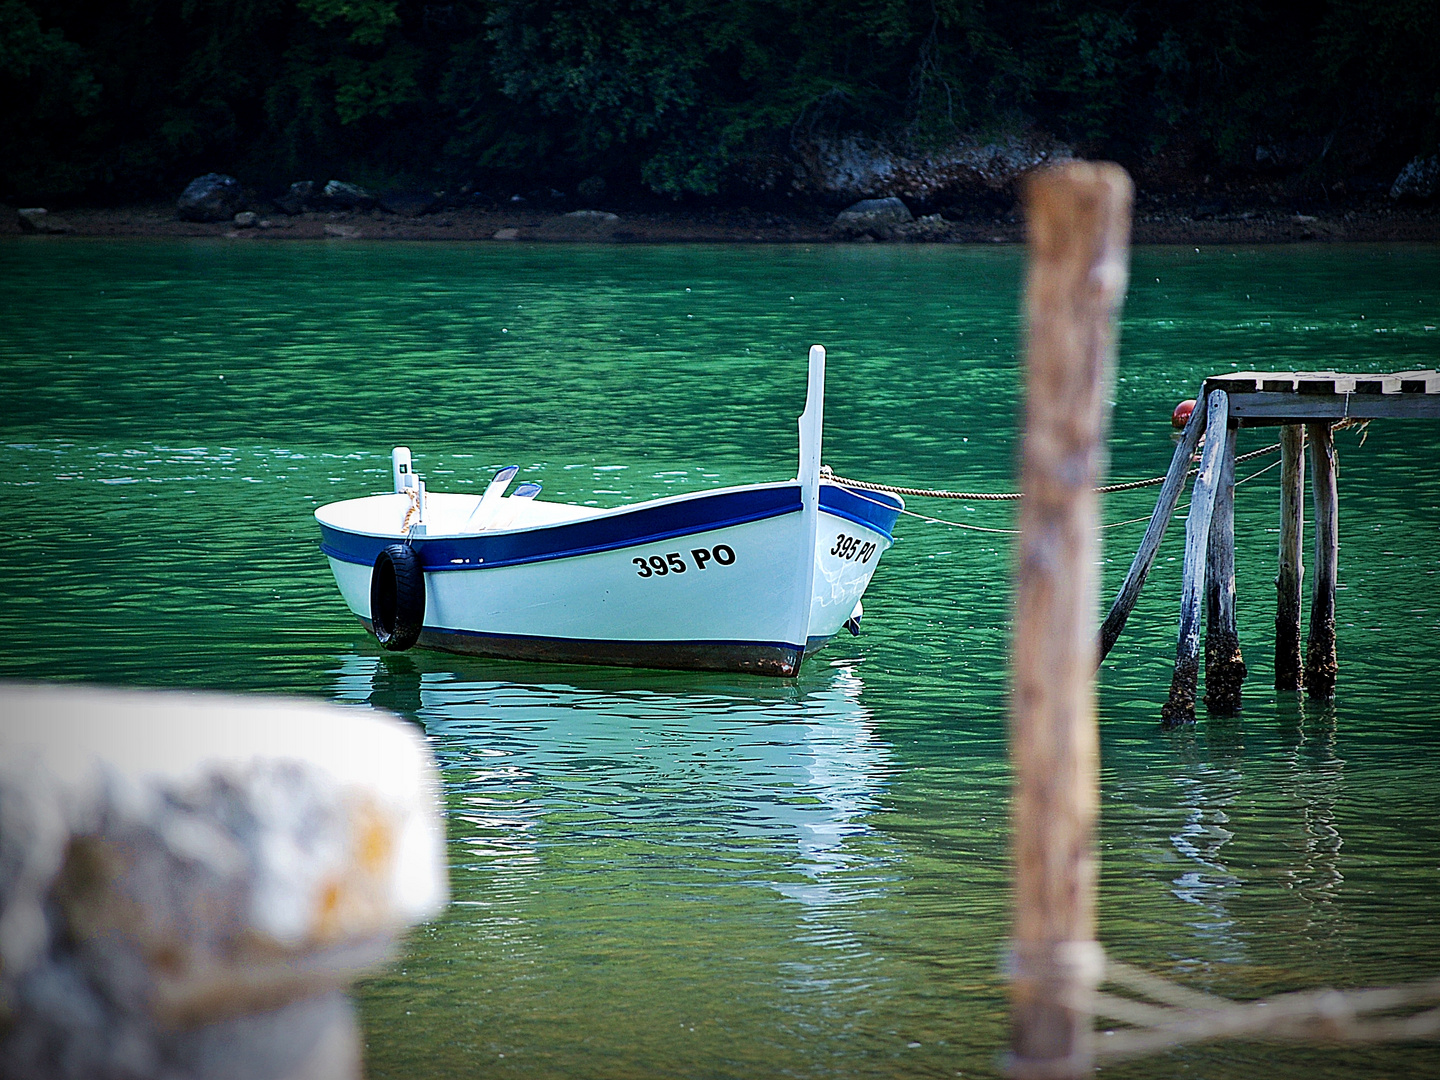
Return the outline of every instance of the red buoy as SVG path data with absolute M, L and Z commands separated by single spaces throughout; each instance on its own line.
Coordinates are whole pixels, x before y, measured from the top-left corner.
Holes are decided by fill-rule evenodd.
M 1181 429 L 1185 427 L 1196 405 L 1195 399 L 1187 399 L 1182 401 L 1175 407 L 1171 418 L 1172 428 Z

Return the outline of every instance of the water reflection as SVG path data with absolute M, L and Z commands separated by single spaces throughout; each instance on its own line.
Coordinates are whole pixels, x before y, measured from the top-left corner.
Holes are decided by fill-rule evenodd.
M 417 957 L 479 1037 L 486 1032 L 510 1061 L 525 1048 L 584 1053 L 589 1033 L 601 1029 L 638 1076 L 672 1068 L 692 1053 L 696 1069 L 731 1060 L 736 1074 L 754 1074 L 780 1054 L 809 1074 L 806 1033 L 842 1031 L 885 997 L 884 961 L 865 932 L 867 910 L 903 884 L 899 845 L 872 825 L 896 764 L 864 700 L 864 686 L 852 663 L 815 664 L 796 680 L 479 662 L 416 651 L 401 658 L 354 653 L 340 657 L 332 694 L 343 702 L 397 708 L 423 725 L 442 764 L 450 834 L 453 906 Z M 774 1035 L 753 1046 L 738 1046 L 729 1032 L 751 1014 L 768 1016 Z M 446 964 L 454 954 L 468 958 L 452 979 Z M 673 1045 L 675 1031 L 685 1032 L 686 1049 Z
M 1173 895 L 1196 909 L 1187 922 L 1198 938 L 1207 943 L 1206 955 L 1213 961 L 1237 963 L 1244 959 L 1243 943 L 1235 934 L 1236 920 L 1228 907 L 1242 879 L 1230 869 L 1225 848 L 1236 836 L 1229 828 L 1231 807 L 1243 789 L 1243 740 L 1239 737 L 1238 724 L 1210 719 L 1205 730 L 1211 741 L 1210 753 L 1201 754 L 1195 731 L 1181 733 L 1173 742 L 1184 764 L 1174 776 L 1183 815 L 1182 827 L 1169 838 L 1185 869 L 1171 881 Z
M 1303 699 L 1282 694 L 1264 714 L 1254 708 L 1243 720 L 1209 717 L 1203 727 L 1169 734 L 1154 776 L 1118 780 L 1130 806 L 1108 812 L 1128 820 L 1126 831 L 1151 838 L 1135 850 L 1156 869 L 1154 884 L 1182 906 L 1158 917 L 1171 925 L 1169 954 L 1184 968 L 1208 970 L 1222 992 L 1261 993 L 1316 980 L 1295 974 L 1323 960 L 1326 980 L 1333 964 L 1361 962 L 1353 943 L 1366 935 L 1356 913 L 1365 909 L 1368 887 L 1349 880 L 1358 852 L 1351 850 L 1347 863 L 1343 830 L 1365 836 L 1364 826 L 1351 820 L 1342 824 L 1348 768 L 1339 751 L 1345 729 L 1329 706 L 1318 709 Z M 1393 858 L 1395 839 L 1372 833 L 1369 841 Z
M 1329 707 L 1317 710 L 1306 700 L 1283 696 L 1266 709 L 1252 708 L 1243 719 L 1208 718 L 1202 727 L 1171 733 L 1147 752 L 1155 754 L 1151 770 L 1110 775 L 1105 786 L 1119 802 L 1107 806 L 1106 879 L 1138 860 L 1149 868 L 1148 918 L 1169 927 L 1155 937 L 1182 969 L 1205 970 L 1221 992 L 1258 993 L 1317 981 L 1297 975 L 1322 959 L 1327 980 L 1332 963 L 1362 962 L 1353 945 L 1367 935 L 1358 913 L 1366 910 L 1371 886 L 1354 878 L 1372 848 L 1391 860 L 1403 852 L 1406 839 L 1344 816 L 1348 785 L 1355 785 L 1354 767 L 1339 753 L 1342 739 L 1357 753 L 1362 745 Z M 1115 913 L 1108 933 L 1112 945 L 1132 944 L 1135 913 Z
M 1280 882 L 1304 904 L 1301 930 L 1306 939 L 1348 956 L 1348 920 L 1340 900 L 1345 879 L 1341 864 L 1344 841 L 1338 827 L 1336 808 L 1342 794 L 1346 761 L 1338 753 L 1336 714 L 1331 703 L 1317 706 L 1298 696 L 1281 695 L 1276 704 L 1278 732 L 1286 767 L 1281 786 L 1298 811 L 1297 827 L 1285 838 L 1294 862 L 1282 874 Z
M 876 809 L 892 767 L 890 747 L 875 735 L 873 716 L 862 703 L 863 683 L 853 667 L 841 663 L 797 682 L 498 664 L 458 672 L 450 661 L 428 655 L 380 656 L 354 653 L 340 658 L 334 697 L 396 711 L 423 723 L 443 764 L 454 840 L 465 848 L 471 867 L 488 860 L 490 870 L 534 865 L 540 849 L 631 833 L 663 848 L 687 837 L 740 854 L 750 845 L 791 852 L 785 871 L 766 884 L 813 914 L 872 894 L 882 877 L 855 874 L 876 860 L 872 847 L 862 859 L 850 841 L 872 834 L 866 817 Z

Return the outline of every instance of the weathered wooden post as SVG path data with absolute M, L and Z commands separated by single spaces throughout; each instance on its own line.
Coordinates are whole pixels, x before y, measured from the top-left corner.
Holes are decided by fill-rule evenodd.
M 1184 488 L 1190 463 L 1205 427 L 1206 409 L 1196 407 L 1191 413 L 1174 453 L 1144 537 L 1113 603 L 1101 627 L 1097 663 L 1102 663 L 1117 640 L 1139 596 Z
M 1093 1069 L 1088 999 L 1101 975 L 1104 957 L 1094 939 L 1095 880 L 1094 831 L 1098 799 L 1098 756 L 1093 677 L 1098 578 L 1097 481 L 1103 472 L 1118 311 L 1128 275 L 1129 217 L 1133 191 L 1128 175 L 1116 165 L 1074 162 L 1034 174 L 1024 195 L 1029 233 L 1027 384 L 1014 640 L 1012 647 L 1011 759 L 1015 780 L 1013 797 L 1014 919 L 1011 957 L 1012 1075 L 1019 1077 L 1079 1077 Z
M 1335 633 L 1335 595 L 1338 573 L 1338 528 L 1337 471 L 1332 429 L 1329 423 L 1307 424 L 1315 515 L 1315 576 L 1311 601 L 1311 617 L 1306 656 L 1305 683 L 1310 697 L 1325 699 L 1333 698 L 1338 669 Z
M 1199 639 L 1202 595 L 1205 577 L 1206 556 L 1221 459 L 1227 440 L 1222 434 L 1226 429 L 1228 413 L 1228 394 L 1216 389 L 1208 397 L 1206 428 L 1209 432 L 1192 492 L 1191 505 L 1186 524 L 1186 543 L 1182 582 L 1182 600 L 1175 666 L 1170 694 L 1161 714 L 1163 725 L 1168 728 L 1193 721 L 1199 668 Z
M 1230 428 L 1224 431 L 1224 446 L 1207 544 L 1206 589 L 1207 596 L 1205 698 L 1206 709 L 1221 714 L 1233 714 L 1241 708 L 1241 684 L 1248 673 L 1239 643 L 1236 619 L 1234 514 L 1234 471 L 1238 431 Z M 1222 432 L 1212 429 L 1210 439 L 1220 439 Z
M 1303 684 L 1300 626 L 1302 598 L 1303 562 L 1302 556 L 1304 485 L 1304 427 L 1297 424 L 1285 424 L 1281 430 L 1281 500 L 1278 574 L 1276 579 L 1277 607 L 1275 622 L 1275 689 L 1280 690 L 1298 690 Z

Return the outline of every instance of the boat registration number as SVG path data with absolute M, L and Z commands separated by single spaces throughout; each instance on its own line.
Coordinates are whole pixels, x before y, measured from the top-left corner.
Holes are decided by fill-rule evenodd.
M 859 560 L 863 563 L 868 563 L 877 550 L 877 545 L 873 542 L 866 542 L 842 533 L 837 535 L 835 544 L 830 551 L 831 555 L 849 561 Z
M 633 558 L 632 563 L 638 567 L 637 576 L 644 578 L 667 576 L 671 573 L 681 574 L 689 571 L 690 565 L 679 551 L 667 554 Z M 736 561 L 736 552 L 728 545 L 720 544 L 711 549 L 703 548 L 691 549 L 689 554 L 695 568 L 704 571 L 709 565 L 730 566 Z

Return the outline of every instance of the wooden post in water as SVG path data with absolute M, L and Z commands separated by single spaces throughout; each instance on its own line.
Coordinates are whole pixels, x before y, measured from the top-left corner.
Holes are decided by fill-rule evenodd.
M 1162 724 L 1169 729 L 1194 720 L 1199 667 L 1199 637 L 1201 617 L 1201 600 L 1205 578 L 1206 556 L 1221 459 L 1227 440 L 1224 436 L 1228 414 L 1228 394 L 1216 389 L 1208 397 L 1206 428 L 1209 432 L 1192 492 L 1191 505 L 1186 524 L 1186 544 L 1183 570 L 1181 612 L 1175 664 L 1170 695 L 1161 712 Z
M 1205 693 L 1206 709 L 1219 714 L 1235 714 L 1241 707 L 1241 687 L 1247 672 L 1239 642 L 1236 616 L 1234 510 L 1234 471 L 1238 432 L 1234 428 L 1211 430 L 1210 439 L 1220 439 L 1223 431 L 1224 445 L 1207 543 L 1206 592 L 1207 597 Z
M 1332 430 L 1329 423 L 1307 424 L 1315 515 L 1315 576 L 1311 601 L 1311 617 L 1305 665 L 1305 684 L 1310 697 L 1328 699 L 1333 698 L 1338 670 L 1335 634 L 1335 595 L 1338 573 L 1338 527 L 1337 472 Z
M 1304 427 L 1298 424 L 1288 424 L 1281 427 L 1281 501 L 1278 575 L 1276 579 L 1277 607 L 1275 622 L 1275 689 L 1280 690 L 1299 690 L 1303 684 L 1300 626 L 1302 599 L 1303 564 L 1302 554 L 1304 486 Z
M 1024 1078 L 1077 1078 L 1093 1071 L 1089 1001 L 1103 970 L 1103 955 L 1094 939 L 1096 867 L 1093 841 L 1098 801 L 1098 744 L 1093 683 L 1099 547 L 1095 485 L 1103 471 L 1118 314 L 1128 274 L 1128 240 L 1133 187 L 1127 174 L 1117 165 L 1075 162 L 1034 173 L 1025 189 L 1029 237 L 1027 383 L 1014 633 L 1010 740 L 1013 786 L 1014 925 L 1011 950 L 1012 1076 Z
M 1192 411 L 1173 456 L 1144 537 L 1100 631 L 1097 664 L 1102 663 L 1117 640 L 1138 598 L 1153 563 L 1184 487 L 1191 460 L 1205 427 L 1206 409 L 1197 407 Z

